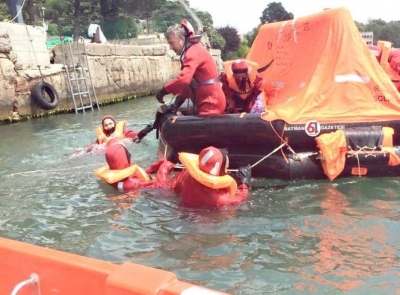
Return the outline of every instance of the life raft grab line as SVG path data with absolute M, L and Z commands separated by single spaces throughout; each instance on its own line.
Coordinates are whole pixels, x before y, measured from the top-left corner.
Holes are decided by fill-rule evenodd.
M 292 153 L 293 156 L 295 161 L 302 162 L 303 160 L 303 159 L 297 155 L 297 154 L 293 149 L 288 143 L 287 141 L 283 139 L 281 135 L 278 134 L 278 133 L 272 124 L 271 120 L 268 119 L 269 125 L 270 123 L 271 128 L 278 138 L 281 140 L 282 144 L 286 146 L 290 153 Z M 288 162 L 285 155 L 282 153 L 283 156 L 286 160 Z M 268 116 L 268 112 L 266 112 L 267 118 Z M 282 133 L 284 132 L 284 128 L 283 127 Z M 285 125 L 286 127 L 286 122 Z
M 253 168 L 261 162 L 270 156 L 274 153 L 281 149 L 282 147 L 286 145 L 286 143 L 282 143 L 281 145 L 276 148 L 268 154 L 252 165 L 251 164 L 251 168 Z M 179 169 L 183 169 L 186 167 L 183 164 L 177 163 L 174 168 Z M 228 172 L 236 172 L 239 170 L 237 169 L 227 169 Z
M 372 157 L 376 157 L 377 154 L 382 154 L 386 155 L 386 153 L 385 151 L 381 151 L 375 150 L 378 148 L 374 146 L 374 148 L 369 148 L 368 146 L 360 147 L 357 144 L 357 148 L 360 148 L 356 151 L 355 151 L 350 147 L 352 146 L 348 146 L 349 150 L 346 152 L 347 156 L 347 158 L 354 157 L 356 158 L 357 162 L 358 170 L 357 170 L 359 178 L 360 177 L 362 177 L 360 159 L 359 156 L 364 154 L 365 158 L 372 156 Z
M 166 144 L 162 138 L 161 136 L 160 138 L 165 147 L 164 150 L 164 156 L 163 154 L 164 158 L 166 158 L 167 152 L 168 144 Z

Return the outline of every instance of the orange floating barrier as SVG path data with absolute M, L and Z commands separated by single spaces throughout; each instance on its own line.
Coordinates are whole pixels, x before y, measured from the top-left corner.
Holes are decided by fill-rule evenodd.
M 0 238 L 0 257 L 2 257 L 0 264 L 0 275 L 1 279 L 0 294 L 23 295 L 32 294 L 83 295 L 100 294 L 109 295 L 150 295 L 154 294 L 165 295 L 220 295 L 227 294 L 191 284 L 179 280 L 174 273 L 129 262 L 120 265 L 95 259 L 59 251 L 8 239 Z

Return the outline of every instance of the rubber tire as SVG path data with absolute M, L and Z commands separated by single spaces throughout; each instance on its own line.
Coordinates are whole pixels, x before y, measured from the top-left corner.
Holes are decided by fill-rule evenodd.
M 31 90 L 31 97 L 38 107 L 39 107 L 44 110 L 49 110 L 53 109 L 57 107 L 59 102 L 59 96 L 57 92 L 54 87 L 50 84 L 46 82 L 43 81 L 36 84 L 35 84 Z M 44 93 L 46 93 L 49 98 L 50 98 L 50 102 L 44 97 Z

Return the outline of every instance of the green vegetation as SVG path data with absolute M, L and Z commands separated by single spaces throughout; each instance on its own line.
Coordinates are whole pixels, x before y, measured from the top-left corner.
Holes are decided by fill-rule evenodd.
M 72 36 L 76 38 L 80 36 L 87 37 L 87 29 L 90 23 L 100 24 L 107 39 L 133 38 L 140 34 L 146 34 L 163 33 L 168 26 L 177 23 L 186 18 L 197 28 L 195 22 L 178 2 L 162 0 L 39 0 L 24 1 L 23 16 L 25 23 L 30 24 L 41 25 L 44 20 L 48 26 L 48 36 Z M 255 38 L 261 25 L 274 22 L 293 19 L 294 15 L 286 10 L 280 2 L 270 2 L 260 14 L 260 22 L 258 26 L 239 38 L 237 29 L 229 26 L 220 28 L 213 27 L 213 19 L 209 12 L 193 9 L 205 27 L 210 27 L 209 36 L 211 47 L 221 50 L 223 60 L 245 57 Z M 360 31 L 373 31 L 375 44 L 378 39 L 392 42 L 394 47 L 400 48 L 400 21 L 386 22 L 380 19 L 375 20 L 371 19 L 366 24 L 355 22 Z M 9 4 L 9 0 L 0 0 L 0 21 L 9 21 L 11 18 Z M 189 7 L 191 1 L 185 0 Z

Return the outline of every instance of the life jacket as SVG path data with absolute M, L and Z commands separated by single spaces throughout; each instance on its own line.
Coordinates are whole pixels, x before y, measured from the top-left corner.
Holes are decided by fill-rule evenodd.
M 246 83 L 246 91 L 244 92 L 240 89 L 236 82 L 232 69 L 232 64 L 236 62 L 236 60 L 231 60 L 233 61 L 227 61 L 223 63 L 227 80 L 229 84 L 229 88 L 231 88 L 243 101 L 247 98 L 249 93 L 253 90 L 254 86 L 254 82 L 257 76 L 257 70 L 259 66 L 258 63 L 247 60 L 244 61 L 246 62 L 248 69 L 247 74 L 249 83 Z
M 94 172 L 97 177 L 104 181 L 105 181 L 110 184 L 113 184 L 132 176 L 136 177 L 142 180 L 147 181 L 151 180 L 149 175 L 146 173 L 144 169 L 137 165 L 132 165 L 124 169 L 118 170 L 110 170 L 108 165 L 107 164 L 95 169 L 94 168 Z
M 179 159 L 185 167 L 190 175 L 197 181 L 203 185 L 212 189 L 217 189 L 228 188 L 229 192 L 232 196 L 236 194 L 237 186 L 236 182 L 230 175 L 216 176 L 208 174 L 199 169 L 199 156 L 195 154 L 187 153 L 183 153 L 179 153 Z
M 126 120 L 116 123 L 115 130 L 110 136 L 106 136 L 101 126 L 97 127 L 95 131 L 96 133 L 97 140 L 99 144 L 103 143 L 107 143 L 111 138 L 115 138 L 122 139 L 124 138 L 124 131 L 123 133 L 124 128 L 128 123 Z

